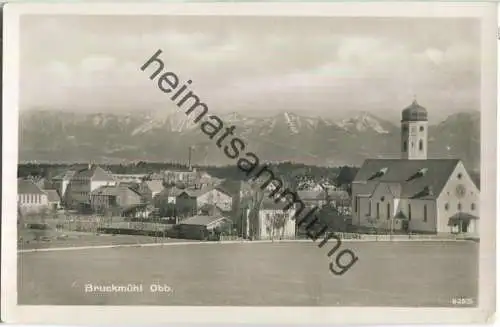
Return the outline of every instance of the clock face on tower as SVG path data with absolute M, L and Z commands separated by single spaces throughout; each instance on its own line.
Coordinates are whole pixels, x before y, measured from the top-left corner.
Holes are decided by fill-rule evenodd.
M 456 188 L 455 193 L 456 191 L 456 196 L 459 198 L 463 198 L 465 196 L 466 192 L 466 188 L 463 184 L 459 184 Z

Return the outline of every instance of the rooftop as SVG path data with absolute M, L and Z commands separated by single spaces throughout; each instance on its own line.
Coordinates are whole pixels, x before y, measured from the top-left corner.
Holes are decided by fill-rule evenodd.
M 438 159 L 416 160 L 388 159 L 367 159 L 358 172 L 353 182 L 362 194 L 371 194 L 380 183 L 388 187 L 390 192 L 403 198 L 409 198 L 432 199 L 439 196 L 447 181 L 457 165 L 461 161 L 458 159 Z
M 411 105 L 405 108 L 402 112 L 402 121 L 426 121 L 428 120 L 428 116 L 427 111 L 425 108 L 418 104 L 416 100 L 414 100 Z
M 34 182 L 27 180 L 22 179 L 18 179 L 18 194 L 47 194 L 37 186 Z
M 196 216 L 193 216 L 188 218 L 184 220 L 179 223 L 181 225 L 197 225 L 206 226 L 214 223 L 220 220 L 223 220 L 228 219 L 220 215 L 209 216 L 207 215 L 200 215 Z

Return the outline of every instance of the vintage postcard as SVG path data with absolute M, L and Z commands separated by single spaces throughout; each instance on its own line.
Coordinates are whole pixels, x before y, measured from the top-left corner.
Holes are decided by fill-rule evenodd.
M 2 317 L 6 322 L 66 324 L 173 323 L 335 324 L 484 323 L 493 317 L 495 304 L 496 142 L 496 5 L 492 3 L 265 3 L 75 4 L 8 3 L 3 10 L 3 84 Z

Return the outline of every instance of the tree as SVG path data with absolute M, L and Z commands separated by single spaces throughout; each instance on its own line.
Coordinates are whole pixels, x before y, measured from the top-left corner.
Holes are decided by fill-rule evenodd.
M 356 175 L 359 170 L 360 169 L 356 167 L 345 166 L 341 167 L 338 175 L 335 181 L 336 186 L 339 187 L 343 186 L 346 187 L 347 192 L 351 195 L 351 185 Z
M 250 211 L 248 215 L 247 221 L 249 226 L 249 237 L 252 239 L 259 236 L 259 215 L 261 206 L 265 195 L 263 191 L 258 183 L 252 183 L 252 190 L 250 206 Z

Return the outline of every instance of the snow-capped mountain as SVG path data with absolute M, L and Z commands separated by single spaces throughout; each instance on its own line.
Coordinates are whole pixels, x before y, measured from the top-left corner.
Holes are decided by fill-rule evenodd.
M 99 113 L 85 114 L 51 111 L 28 111 L 20 114 L 20 160 L 59 161 L 127 161 L 137 160 L 160 161 L 187 161 L 188 147 L 193 146 L 192 161 L 198 164 L 235 164 L 234 160 L 228 159 L 209 137 L 202 132 L 199 123 L 194 123 L 193 118 L 181 112 L 143 112 L 123 114 L 105 114 Z M 371 157 L 397 157 L 399 153 L 399 126 L 366 112 L 356 113 L 346 119 L 332 119 L 321 117 L 308 117 L 289 112 L 282 112 L 268 117 L 252 117 L 236 113 L 220 115 L 224 128 L 234 125 L 234 136 L 240 137 L 246 144 L 246 151 L 254 152 L 263 161 L 293 161 L 321 165 L 359 164 L 365 159 Z M 479 135 L 479 113 L 460 113 L 449 117 L 438 125 L 429 127 L 429 156 L 458 156 L 474 167 L 478 166 L 480 154 Z

